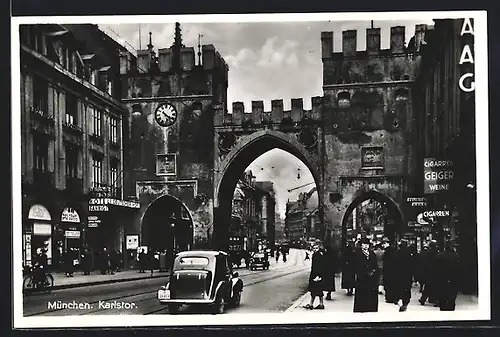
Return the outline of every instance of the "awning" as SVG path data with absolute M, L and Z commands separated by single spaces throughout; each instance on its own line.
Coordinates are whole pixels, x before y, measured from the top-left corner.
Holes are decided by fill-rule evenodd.
M 100 72 L 106 72 L 112 67 L 110 66 L 104 66 L 100 68 L 99 71 Z
M 82 60 L 86 61 L 91 59 L 96 55 L 94 54 L 86 54 L 81 56 Z
M 52 32 L 47 32 L 46 35 L 52 37 L 57 37 L 62 36 L 70 32 L 66 31 L 68 30 L 62 30 L 58 31 Z

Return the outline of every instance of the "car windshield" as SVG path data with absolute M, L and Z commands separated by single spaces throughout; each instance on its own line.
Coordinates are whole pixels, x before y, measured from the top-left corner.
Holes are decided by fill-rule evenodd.
M 183 266 L 188 265 L 198 265 L 205 266 L 209 264 L 209 259 L 205 257 L 183 257 L 179 259 L 179 265 Z

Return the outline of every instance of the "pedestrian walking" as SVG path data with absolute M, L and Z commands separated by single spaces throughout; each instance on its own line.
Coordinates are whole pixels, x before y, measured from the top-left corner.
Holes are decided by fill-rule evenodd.
M 383 293 L 383 283 L 384 285 L 383 276 L 383 272 L 381 272 L 383 269 L 383 260 L 384 250 L 382 246 L 382 244 L 377 244 L 374 251 L 375 257 L 376 255 L 378 269 L 380 272 L 379 271 L 378 288 L 378 292 L 381 296 Z
M 84 246 L 81 252 L 81 267 L 84 275 L 89 275 L 91 270 L 91 257 L 90 252 L 87 246 Z
M 354 263 L 355 257 L 355 250 L 354 245 L 352 241 L 348 241 L 342 256 L 342 274 L 341 285 L 342 289 L 346 289 L 348 297 L 353 295 L 353 290 L 355 286 L 355 276 L 354 272 L 355 262 Z
M 68 277 L 73 277 L 74 275 L 74 268 L 75 270 L 74 262 L 74 258 L 73 251 L 70 249 L 66 249 L 64 252 L 64 256 L 65 276 Z
M 383 239 L 384 244 L 383 267 L 384 293 L 385 291 L 385 302 L 387 303 L 398 304 L 397 295 L 397 285 L 398 287 L 397 268 L 395 262 L 396 251 L 392 244 L 388 238 Z
M 275 255 L 276 263 L 279 261 L 280 251 L 278 250 L 277 249 Z
M 356 253 L 355 272 L 356 276 L 354 305 L 353 312 L 378 312 L 378 269 L 376 257 L 370 247 L 370 241 L 366 238 L 360 240 L 361 250 Z
M 459 261 L 458 255 L 454 246 L 450 244 L 443 253 L 439 253 L 436 257 L 436 263 L 437 279 L 436 284 L 437 296 L 437 303 L 439 306 L 441 311 L 455 311 L 456 301 L 458 293 L 460 276 Z
M 413 281 L 413 268 L 412 253 L 410 249 L 406 240 L 401 240 L 395 259 L 396 277 L 397 282 L 395 282 L 395 299 L 397 304 L 401 299 L 402 303 L 399 309 L 400 313 L 406 311 L 411 298 L 411 292 Z
M 319 245 L 318 245 L 313 248 L 314 252 L 312 256 L 312 262 L 310 275 L 309 277 L 308 290 L 311 296 L 310 303 L 305 306 L 305 308 L 310 310 L 315 309 L 324 309 L 323 294 L 324 284 L 325 275 L 324 264 L 324 253 Z M 314 302 L 316 297 L 320 298 L 319 299 L 319 305 L 314 308 Z
M 114 273 L 112 269 L 111 268 L 111 257 L 109 252 L 107 249 L 107 247 L 103 247 L 102 253 L 101 256 L 101 274 L 104 275 L 108 273 L 108 270 L 111 275 L 114 275 Z
M 143 247 L 140 251 L 138 258 L 139 266 L 139 273 L 143 273 L 145 272 L 147 257 L 146 253 L 144 248 Z
M 323 290 L 327 292 L 326 296 L 326 300 L 331 300 L 331 293 L 336 291 L 335 280 L 338 266 L 337 265 L 337 256 L 335 252 L 332 247 L 328 246 L 325 248 L 324 259 L 324 269 L 325 273 L 324 286 Z

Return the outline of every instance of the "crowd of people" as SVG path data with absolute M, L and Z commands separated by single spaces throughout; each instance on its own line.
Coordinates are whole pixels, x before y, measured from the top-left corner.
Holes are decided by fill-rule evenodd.
M 387 238 L 375 245 L 368 238 L 362 238 L 356 241 L 349 241 L 340 259 L 332 249 L 318 244 L 313 247 L 312 263 L 309 281 L 310 303 L 305 306 L 306 309 L 325 309 L 323 298 L 326 292 L 326 300 L 331 299 L 331 293 L 335 291 L 335 275 L 341 271 L 341 288 L 346 290 L 346 296 L 354 296 L 353 312 L 378 312 L 379 298 L 384 298 L 387 303 L 399 305 L 399 311 L 406 311 L 411 299 L 413 283 L 418 283 L 420 295 L 419 302 L 422 306 L 428 302 L 444 311 L 455 311 L 455 302 L 460 289 L 460 265 L 456 247 L 452 244 L 447 244 L 445 249 L 439 251 L 437 241 L 432 241 L 418 253 L 408 245 L 407 240 L 401 240 L 397 245 L 393 245 Z M 315 298 L 319 298 L 319 304 L 314 306 Z

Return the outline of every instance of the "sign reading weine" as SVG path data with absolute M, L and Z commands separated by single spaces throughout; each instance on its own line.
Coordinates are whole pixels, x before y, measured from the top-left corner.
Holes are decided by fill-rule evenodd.
M 424 158 L 424 194 L 431 194 L 449 191 L 451 181 L 454 179 L 453 162 L 448 160 L 438 160 L 434 158 Z

